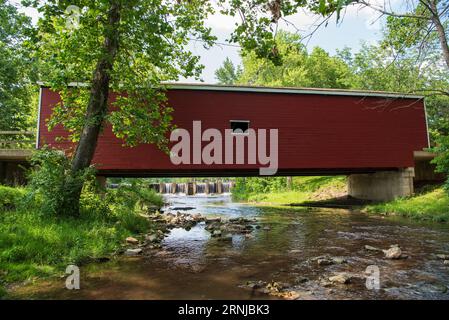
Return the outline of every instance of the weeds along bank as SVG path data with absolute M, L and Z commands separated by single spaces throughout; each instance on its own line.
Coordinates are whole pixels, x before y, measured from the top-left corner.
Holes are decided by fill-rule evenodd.
M 100 192 L 93 183 L 89 183 L 84 189 L 82 193 L 80 216 L 75 218 L 52 212 L 44 196 L 30 188 L 15 188 L 0 186 L 0 297 L 6 295 L 6 289 L 10 283 L 20 282 L 38 277 L 44 277 L 63 273 L 68 264 L 80 265 L 113 255 L 121 249 L 124 243 L 124 239 L 129 236 L 147 232 L 151 227 L 149 220 L 139 215 L 153 208 L 162 206 L 162 198 L 153 191 L 137 184 L 116 189 L 110 189 Z

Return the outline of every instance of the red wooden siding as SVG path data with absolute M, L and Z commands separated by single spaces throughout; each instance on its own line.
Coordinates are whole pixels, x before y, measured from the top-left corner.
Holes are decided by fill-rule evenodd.
M 250 120 L 250 128 L 279 129 L 279 174 L 293 174 L 368 172 L 373 170 L 414 167 L 413 152 L 428 147 L 425 108 L 422 100 L 415 97 L 403 98 L 366 97 L 347 95 L 247 92 L 207 90 L 171 89 L 168 93 L 169 104 L 174 108 L 174 122 L 178 128 L 185 128 L 191 131 L 193 120 L 202 120 L 202 129 L 215 128 L 223 131 L 230 128 L 229 120 Z M 111 175 L 218 175 L 257 174 L 258 165 L 173 165 L 168 156 L 151 145 L 142 145 L 132 148 L 122 147 L 122 141 L 114 137 L 108 125 L 100 139 L 94 161 L 99 171 Z M 48 133 L 45 119 L 49 119 L 53 107 L 60 99 L 59 95 L 46 88 L 42 89 L 39 134 L 39 146 L 47 145 L 67 150 L 72 146 L 68 143 L 56 142 L 54 138 L 66 134 L 61 126 Z

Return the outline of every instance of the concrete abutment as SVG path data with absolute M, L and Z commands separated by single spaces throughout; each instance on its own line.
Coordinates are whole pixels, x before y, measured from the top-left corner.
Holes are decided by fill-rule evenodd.
M 414 168 L 404 168 L 397 171 L 383 171 L 367 174 L 353 174 L 348 176 L 348 193 L 351 197 L 364 200 L 381 201 L 389 201 L 399 197 L 402 197 L 412 195 L 414 191 Z

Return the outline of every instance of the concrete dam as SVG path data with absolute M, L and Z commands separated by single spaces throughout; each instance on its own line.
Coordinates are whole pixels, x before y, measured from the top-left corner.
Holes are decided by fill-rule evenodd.
M 150 184 L 150 187 L 159 193 L 164 194 L 184 194 L 188 195 L 203 194 L 218 194 L 229 193 L 235 182 L 230 181 L 200 182 L 191 181 L 191 182 L 180 183 L 172 182 L 166 182 L 156 183 Z

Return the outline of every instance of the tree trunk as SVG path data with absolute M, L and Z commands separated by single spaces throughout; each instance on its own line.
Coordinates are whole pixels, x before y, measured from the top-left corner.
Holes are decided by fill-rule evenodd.
M 435 1 L 431 0 L 430 2 L 429 0 L 429 5 L 432 10 L 431 15 L 432 13 L 432 20 L 435 25 L 438 36 L 443 53 L 443 56 L 448 67 L 449 69 L 449 50 L 448 41 L 443 24 L 441 22 L 438 11 Z
M 116 0 L 111 0 L 109 10 L 107 14 L 107 24 L 105 28 L 102 57 L 98 61 L 94 72 L 91 90 L 85 118 L 85 122 L 81 136 L 73 157 L 70 176 L 68 177 L 65 185 L 66 199 L 62 209 L 70 211 L 69 215 L 79 215 L 79 201 L 83 185 L 83 181 L 78 178 L 81 173 L 90 166 L 92 160 L 95 152 L 99 135 L 101 131 L 102 125 L 108 110 L 108 103 L 110 75 L 119 46 L 120 2 Z

